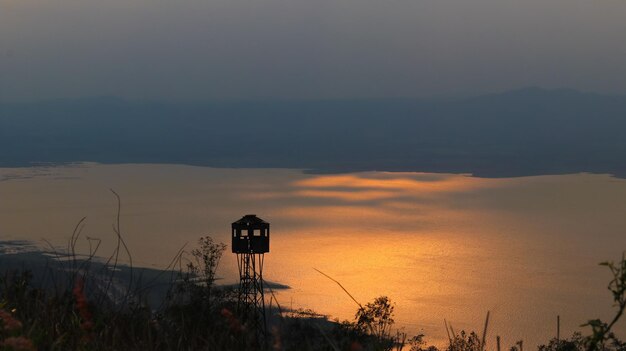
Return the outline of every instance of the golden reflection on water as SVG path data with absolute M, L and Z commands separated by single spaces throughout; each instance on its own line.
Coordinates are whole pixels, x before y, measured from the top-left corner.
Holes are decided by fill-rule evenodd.
M 531 346 L 554 336 L 554 319 L 561 314 L 563 336 L 572 332 L 589 318 L 607 317 L 611 307 L 609 294 L 604 291 L 609 276 L 595 264 L 600 261 L 618 257 L 626 247 L 626 182 L 603 175 L 575 175 L 498 179 L 484 179 L 461 175 L 374 172 L 334 175 L 307 175 L 294 170 L 224 169 L 159 165 L 80 165 L 71 167 L 0 169 L 0 234 L 3 239 L 47 239 L 62 245 L 78 219 L 88 215 L 86 235 L 103 238 L 103 254 L 115 243 L 110 228 L 115 215 L 115 201 L 107 189 L 114 188 L 122 197 L 122 228 L 136 263 L 163 266 L 186 241 L 192 245 L 199 236 L 209 234 L 228 244 L 230 223 L 246 213 L 254 213 L 272 223 L 271 250 L 265 261 L 265 279 L 288 285 L 292 288 L 276 292 L 282 307 L 304 307 L 342 319 L 351 319 L 357 307 L 336 284 L 314 271 L 314 267 L 339 280 L 362 304 L 384 294 L 396 302 L 396 322 L 410 333 L 424 332 L 430 342 L 441 343 L 445 340 L 444 317 L 457 329 L 480 330 L 487 310 L 491 311 L 490 343 L 499 334 L 507 346 L 522 338 Z M 226 283 L 236 280 L 236 262 L 228 251 L 222 261 L 221 273 Z
M 384 189 L 389 190 L 393 193 L 401 192 L 404 193 L 414 193 L 443 192 L 468 190 L 490 184 L 482 179 L 457 176 L 435 174 L 405 173 L 399 172 L 395 173 L 383 172 L 367 172 L 367 173 L 319 176 L 292 182 L 296 187 L 325 188 L 340 188 L 365 190 L 368 189 L 374 189 L 379 190 Z

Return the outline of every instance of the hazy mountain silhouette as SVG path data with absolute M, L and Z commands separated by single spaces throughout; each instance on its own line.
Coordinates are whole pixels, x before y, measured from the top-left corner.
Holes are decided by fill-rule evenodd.
M 109 163 L 174 163 L 224 167 L 273 167 L 302 168 L 317 172 L 373 170 L 472 173 L 479 176 L 494 177 L 581 172 L 610 173 L 621 176 L 626 174 L 626 96 L 609 96 L 566 90 L 548 90 L 529 88 L 504 93 L 461 99 L 366 99 L 323 101 L 267 101 L 180 103 L 134 102 L 113 98 L 101 98 L 0 105 L 0 166 L 20 166 L 44 162 L 56 163 L 86 161 Z

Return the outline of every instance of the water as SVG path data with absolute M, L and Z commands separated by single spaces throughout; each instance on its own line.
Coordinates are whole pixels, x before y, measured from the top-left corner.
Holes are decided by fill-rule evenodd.
M 229 243 L 230 223 L 250 212 L 272 223 L 271 250 L 265 261 L 265 279 L 290 286 L 276 294 L 283 307 L 310 308 L 335 318 L 352 319 L 357 306 L 337 285 L 314 270 L 318 269 L 340 281 L 362 304 L 384 294 L 396 302 L 396 323 L 410 334 L 425 333 L 428 341 L 440 345 L 447 339 L 443 323 L 444 317 L 457 330 L 481 330 L 487 310 L 492 311 L 487 348 L 495 346 L 495 336 L 500 334 L 506 347 L 523 338 L 526 345 L 535 345 L 556 335 L 556 316 L 561 315 L 561 335 L 571 335 L 586 319 L 611 317 L 611 295 L 605 288 L 610 278 L 607 270 L 596 263 L 609 259 L 617 260 L 626 247 L 626 181 L 606 175 L 583 174 L 502 179 L 482 179 L 463 175 L 373 172 L 337 175 L 311 175 L 295 170 L 269 169 L 221 169 L 166 165 L 107 165 L 85 164 L 61 167 L 0 169 L 0 240 L 30 240 L 42 245 L 63 246 L 80 218 L 87 217 L 80 249 L 88 252 L 88 237 L 103 239 L 101 255 L 111 254 L 116 240 L 112 229 L 118 204 L 109 189 L 114 189 L 122 198 L 121 229 L 137 266 L 165 267 L 181 247 L 192 248 L 198 237 L 209 234 L 219 241 Z M 224 284 L 236 281 L 236 261 L 229 251 L 222 260 L 219 273 Z M 626 333 L 624 322 L 617 328 L 623 337 Z

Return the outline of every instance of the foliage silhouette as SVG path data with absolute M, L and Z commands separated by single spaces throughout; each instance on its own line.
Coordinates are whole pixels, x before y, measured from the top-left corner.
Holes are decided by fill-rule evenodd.
M 612 292 L 614 302 L 617 309 L 616 313 L 612 320 L 608 323 L 598 319 L 591 320 L 582 326 L 590 326 L 592 329 L 592 334 L 585 341 L 587 351 L 605 350 L 608 342 L 612 347 L 620 347 L 624 348 L 624 344 L 617 339 L 612 329 L 621 317 L 626 309 L 626 259 L 624 253 L 620 262 L 617 263 L 610 261 L 600 263 L 601 266 L 605 266 L 609 268 L 613 277 L 607 288 Z

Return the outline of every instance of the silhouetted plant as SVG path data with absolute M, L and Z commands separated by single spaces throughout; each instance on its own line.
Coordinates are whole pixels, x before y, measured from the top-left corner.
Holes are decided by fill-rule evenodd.
M 191 251 L 191 254 L 195 261 L 188 263 L 187 267 L 190 272 L 198 277 L 199 282 L 205 287 L 207 297 L 210 301 L 211 295 L 211 290 L 215 282 L 216 272 L 223 253 L 227 246 L 223 243 L 215 243 L 210 236 L 205 236 L 200 238 L 198 242 L 199 247 Z
M 601 266 L 605 266 L 609 268 L 612 274 L 613 278 L 609 283 L 608 288 L 611 292 L 617 309 L 616 313 L 611 322 L 607 323 L 599 319 L 590 320 L 582 326 L 590 326 L 592 329 L 592 334 L 585 341 L 587 351 L 605 350 L 609 346 L 623 347 L 623 343 L 617 339 L 612 329 L 621 317 L 626 309 L 626 256 L 623 254 L 620 262 L 616 263 L 609 261 L 600 263 Z
M 356 327 L 374 336 L 381 343 L 389 343 L 389 341 L 393 339 L 391 335 L 391 328 L 395 322 L 393 318 L 394 309 L 395 307 L 387 296 L 380 296 L 372 302 L 360 307 L 356 314 Z
M 438 348 L 432 345 L 430 346 L 426 346 L 426 342 L 424 339 L 424 334 L 418 334 L 409 339 L 408 344 L 410 347 L 410 351 L 439 351 Z
M 559 339 L 555 338 L 551 339 L 547 345 L 541 345 L 538 347 L 538 351 L 581 351 L 585 350 L 585 339 L 580 332 L 576 332 L 568 339 Z
M 481 342 L 479 337 L 474 331 L 468 334 L 463 330 L 458 334 L 454 335 L 451 339 L 450 343 L 446 349 L 448 351 L 481 351 Z

